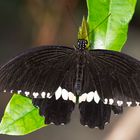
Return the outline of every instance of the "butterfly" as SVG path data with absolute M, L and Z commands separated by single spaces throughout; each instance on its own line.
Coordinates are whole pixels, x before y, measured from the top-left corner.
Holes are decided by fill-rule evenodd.
M 74 110 L 75 104 L 79 104 L 80 117 L 80 121 L 82 125 L 92 128 L 98 127 L 100 129 L 104 129 L 105 124 L 110 123 L 111 110 L 116 114 L 119 114 L 123 112 L 123 107 L 128 106 L 139 106 L 140 102 L 140 62 L 134 58 L 123 53 L 107 50 L 92 50 L 86 49 L 88 44 L 87 40 L 83 39 L 79 39 L 76 47 L 56 46 L 45 46 L 34 48 L 22 53 L 11 60 L 0 68 L 0 92 L 15 93 L 31 98 L 34 106 L 39 108 L 40 115 L 45 117 L 45 123 L 48 124 L 54 123 L 56 125 L 66 124 L 70 121 L 70 117 L 73 110 Z

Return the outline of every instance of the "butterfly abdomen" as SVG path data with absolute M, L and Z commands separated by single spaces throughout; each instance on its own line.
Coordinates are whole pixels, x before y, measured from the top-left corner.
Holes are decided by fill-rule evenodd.
M 79 95 L 82 89 L 83 77 L 83 72 L 85 64 L 84 63 L 84 59 L 80 58 L 79 58 L 77 65 L 76 76 L 75 86 L 74 86 L 76 94 Z

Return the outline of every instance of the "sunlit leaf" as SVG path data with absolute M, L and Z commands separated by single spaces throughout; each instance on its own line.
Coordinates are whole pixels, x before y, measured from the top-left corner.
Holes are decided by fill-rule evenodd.
M 90 30 L 90 39 L 95 49 L 104 49 L 115 50 L 120 51 L 126 41 L 127 37 L 128 25 L 133 15 L 135 9 L 136 1 L 137 0 L 87 0 L 88 10 L 88 22 Z
M 33 106 L 31 100 L 25 97 L 23 97 L 20 95 L 14 95 L 8 104 L 5 111 L 2 121 L 0 125 L 0 134 L 17 135 L 24 135 L 34 131 L 40 128 L 45 126 L 44 123 L 44 118 L 39 115 L 39 113 L 38 109 Z

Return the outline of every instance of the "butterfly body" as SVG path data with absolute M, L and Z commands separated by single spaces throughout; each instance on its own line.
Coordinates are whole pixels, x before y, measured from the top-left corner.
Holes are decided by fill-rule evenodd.
M 105 124 L 110 121 L 111 110 L 118 114 L 122 112 L 122 106 L 138 106 L 140 103 L 140 62 L 134 58 L 122 53 L 106 50 L 89 50 L 87 47 L 88 42 L 81 38 L 75 48 L 63 46 L 45 46 L 31 49 L 19 55 L 11 60 L 6 64 L 0 68 L 0 91 L 10 93 L 17 93 L 32 99 L 33 105 L 39 107 L 40 116 L 41 115 L 45 117 L 45 123 L 49 124 L 53 122 L 53 123 L 57 125 L 69 123 L 71 112 L 73 111 L 75 103 L 78 103 L 81 116 L 80 121 L 82 125 L 88 126 L 91 128 L 98 127 L 103 130 Z

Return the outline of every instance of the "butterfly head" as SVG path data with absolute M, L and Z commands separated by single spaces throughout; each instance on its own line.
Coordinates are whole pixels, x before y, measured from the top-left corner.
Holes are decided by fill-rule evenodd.
M 82 51 L 86 49 L 88 42 L 87 40 L 83 39 L 78 39 L 78 44 L 77 49 Z

